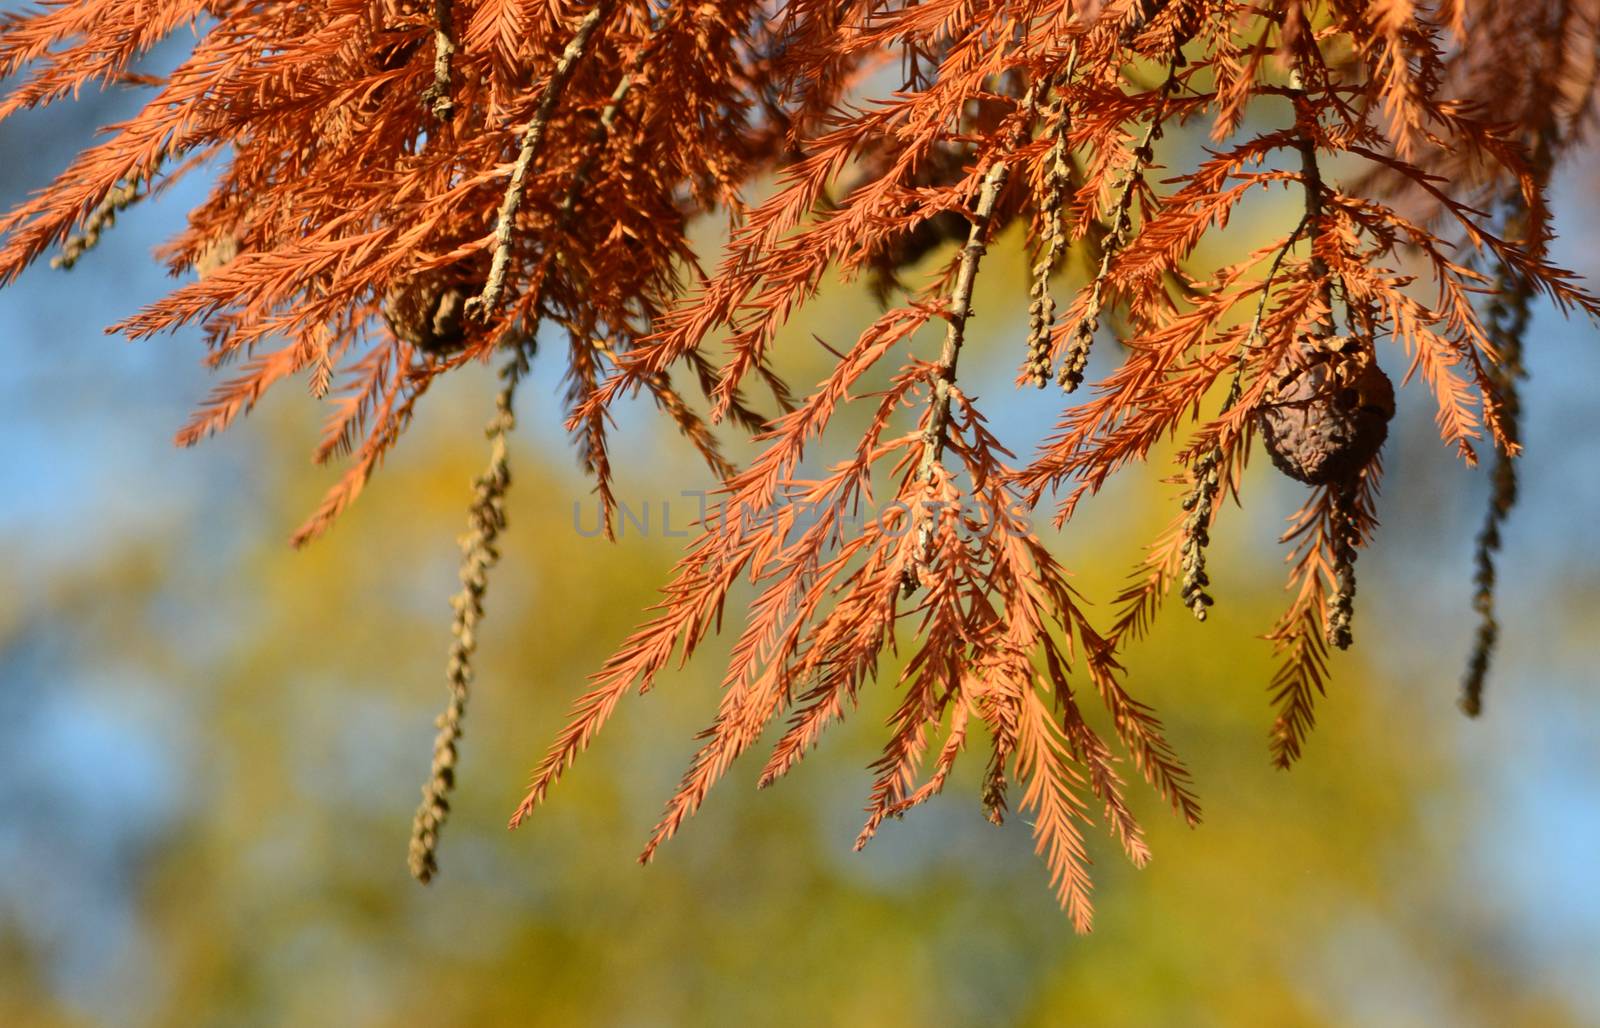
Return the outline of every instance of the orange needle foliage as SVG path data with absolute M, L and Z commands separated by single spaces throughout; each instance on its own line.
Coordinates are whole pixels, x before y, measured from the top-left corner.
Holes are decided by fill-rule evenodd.
M 1269 635 L 1280 654 L 1271 752 L 1286 767 L 1304 748 L 1331 647 L 1349 645 L 1356 554 L 1374 532 L 1380 449 L 1394 400 L 1376 353 L 1389 350 L 1432 398 L 1443 443 L 1469 464 L 1487 446 L 1502 468 L 1479 559 L 1483 635 L 1464 703 L 1476 711 L 1493 636 L 1493 551 L 1513 492 L 1520 335 L 1533 296 L 1596 315 L 1600 302 L 1548 260 L 1547 178 L 1592 119 L 1600 6 L 1595 0 L 1264 0 L 639 2 L 329 0 L 325 3 L 58 0 L 0 22 L 1 117 L 111 83 L 153 87 L 148 104 L 0 222 L 0 284 L 58 245 L 75 261 L 120 207 L 204 165 L 217 185 L 163 252 L 173 272 L 197 277 L 116 327 L 134 339 L 199 322 L 214 366 L 234 369 L 178 437 L 186 445 L 228 426 L 277 381 L 302 374 L 332 408 L 317 459 L 348 458 L 350 467 L 294 539 L 309 541 L 354 501 L 440 375 L 505 350 L 512 365 L 458 608 L 458 635 L 473 631 L 499 517 L 510 394 L 541 322 L 567 330 L 568 428 L 610 509 L 609 412 L 622 398 L 647 392 L 722 480 L 715 501 L 649 619 L 605 662 L 542 762 L 512 824 L 528 818 L 629 692 L 648 690 L 676 652 L 686 659 L 716 630 L 739 583 L 756 587 L 724 674 L 722 704 L 642 857 L 677 832 L 736 758 L 782 720 L 761 784 L 786 773 L 854 702 L 896 640 L 911 643 L 860 841 L 938 791 L 980 726 L 990 745 L 982 804 L 997 822 L 1012 803 L 1028 817 L 1059 898 L 1080 930 L 1092 920 L 1083 830 L 1098 817 L 1138 864 L 1149 854 L 1125 799 L 1124 759 L 1189 823 L 1201 810 L 1155 715 L 1126 689 L 1118 659 L 1174 587 L 1204 617 L 1206 538 L 1260 431 L 1276 465 L 1314 487 L 1292 529 L 1291 605 Z M 1021 460 L 1007 450 L 958 381 L 972 294 L 990 240 L 1018 222 L 1038 255 L 1019 384 L 1079 386 L 1102 318 L 1114 314 L 1123 346 L 1109 375 L 1067 399 L 1045 443 Z M 1037 510 L 1061 526 L 1117 472 L 1176 435 L 1184 496 L 1104 628 L 1095 628 L 1033 522 Z M 888 306 L 820 381 L 794 393 L 772 368 L 774 340 L 830 273 L 871 277 Z M 1288 189 L 1303 212 L 1244 260 L 1196 272 L 1196 247 L 1264 193 Z M 452 713 L 439 742 L 420 863 L 430 871 L 470 669 L 470 638 L 452 648 Z M 135 73 L 142 55 L 182 28 L 197 39 L 179 67 L 156 79 Z M 1089 250 L 1092 281 L 1057 311 L 1050 275 L 1076 246 Z M 1156 143 L 1181 129 L 1210 137 L 1202 161 L 1157 173 Z M 687 232 L 707 215 L 732 225 L 720 262 L 703 269 Z M 754 433 L 760 455 L 739 470 L 718 449 L 717 423 Z M 855 402 L 873 411 L 860 437 L 829 434 L 838 411 Z M 1092 730 L 1080 704 L 1091 693 L 1109 710 L 1114 739 Z M 932 275 L 905 285 L 921 256 L 947 255 Z M 914 336 L 942 325 L 940 351 L 919 354 Z M 802 463 L 819 448 L 836 462 L 818 479 Z M 704 414 L 672 382 L 681 376 L 704 396 Z M 882 518 L 852 516 L 866 502 L 884 503 Z

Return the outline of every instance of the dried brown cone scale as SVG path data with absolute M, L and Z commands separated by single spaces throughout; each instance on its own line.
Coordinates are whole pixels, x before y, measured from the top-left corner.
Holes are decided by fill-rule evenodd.
M 1120 34 L 1121 42 L 1148 56 L 1168 54 L 1189 42 L 1199 30 L 1205 14 L 1204 5 L 1194 0 L 1134 0 L 1129 5 L 1125 23 Z
M 1287 476 L 1311 485 L 1350 480 L 1375 457 L 1385 440 L 1395 409 L 1394 387 L 1373 356 L 1370 344 L 1344 337 L 1319 338 L 1307 337 L 1279 370 L 1272 397 L 1259 411 L 1257 419 L 1267 450 L 1275 466 Z
M 381 311 L 386 323 L 395 336 L 429 353 L 442 354 L 459 349 L 465 340 L 464 308 L 469 294 L 466 285 L 433 278 L 420 277 L 407 280 L 389 289 L 382 302 Z
M 966 241 L 970 222 L 960 210 L 946 210 L 918 220 L 902 233 L 892 235 L 871 249 L 867 262 L 869 287 L 879 303 L 886 303 L 895 290 L 903 288 L 898 275 L 942 246 Z M 964 146 L 941 143 L 907 176 L 903 184 L 910 189 L 950 188 L 963 179 L 970 154 Z M 845 201 L 890 172 L 899 154 L 888 146 L 867 152 L 859 165 L 839 184 L 839 196 Z M 908 197 L 901 213 L 909 215 L 916 210 L 917 204 Z

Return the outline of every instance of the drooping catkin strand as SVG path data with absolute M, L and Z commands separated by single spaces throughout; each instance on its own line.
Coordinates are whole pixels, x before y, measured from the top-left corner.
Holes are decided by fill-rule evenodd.
M 1182 550 L 1182 570 L 1181 595 L 1184 603 L 1198 620 L 1203 622 L 1215 600 L 1206 590 L 1210 583 L 1206 570 L 1205 547 L 1209 545 L 1209 524 L 1221 483 L 1221 450 L 1214 448 L 1199 458 L 1193 469 L 1193 488 L 1183 502 L 1182 507 L 1188 514 L 1184 524 L 1185 541 Z
M 495 542 L 505 526 L 504 500 L 510 481 L 506 439 L 515 426 L 514 405 L 516 387 L 529 362 L 522 346 L 502 372 L 504 383 L 496 398 L 496 413 L 485 429 L 492 449 L 488 466 L 476 479 L 474 500 L 469 510 L 468 530 L 461 538 L 462 559 L 460 570 L 461 588 L 451 600 L 454 616 L 446 675 L 450 694 L 447 707 L 438 719 L 430 777 L 422 790 L 423 799 L 415 815 L 409 851 L 409 870 L 418 881 L 427 884 L 437 872 L 438 836 L 449 813 L 448 797 L 454 786 L 457 750 L 469 687 L 473 677 L 472 659 L 477 643 L 476 633 L 484 612 L 483 603 L 489 571 L 500 557 Z
M 1188 514 L 1184 524 L 1185 540 L 1182 553 L 1181 597 L 1198 621 L 1206 621 L 1208 609 L 1216 602 L 1206 589 L 1210 583 L 1206 568 L 1206 548 L 1209 544 L 1209 531 L 1221 485 L 1221 470 L 1225 457 L 1220 446 L 1214 446 L 1198 459 L 1193 469 L 1193 487 L 1181 505 Z M 1243 389 L 1243 373 L 1251 353 L 1259 342 L 1267 306 L 1274 282 L 1285 258 L 1307 225 L 1303 218 L 1277 251 L 1264 279 L 1251 324 L 1240 350 L 1232 382 L 1221 407 L 1221 414 L 1227 414 L 1240 399 Z
M 1110 229 L 1102 241 L 1102 255 L 1092 286 L 1087 309 L 1074 326 L 1067 344 L 1062 365 L 1058 374 L 1058 382 L 1064 391 L 1072 392 L 1082 384 L 1095 334 L 1098 330 L 1112 261 L 1128 240 L 1132 230 L 1132 207 L 1145 170 L 1153 159 L 1153 145 L 1161 136 L 1166 102 L 1177 86 L 1181 57 L 1174 55 L 1160 93 L 1160 99 L 1145 134 L 1133 153 L 1133 160 L 1119 189 L 1112 213 Z
M 1055 85 L 1055 93 L 1049 115 L 1053 141 L 1048 157 L 1040 213 L 1042 217 L 1040 258 L 1033 268 L 1029 312 L 1030 324 L 1028 341 L 1027 370 L 1037 388 L 1045 388 L 1051 376 L 1051 335 L 1056 307 L 1049 283 L 1050 276 L 1068 249 L 1064 212 L 1069 196 L 1072 170 L 1069 137 L 1072 111 L 1065 91 L 1070 85 L 1076 69 L 1078 50 L 1074 46 L 1064 73 Z
M 454 38 L 452 20 L 452 0 L 432 0 L 432 16 L 435 48 L 434 71 L 434 83 L 423 93 L 423 102 L 430 107 L 435 117 L 442 121 L 449 121 L 454 114 L 455 106 L 452 90 L 452 59 L 457 49 Z
M 50 260 L 51 268 L 70 270 L 85 253 L 96 246 L 102 233 L 114 226 L 117 215 L 145 196 L 146 192 L 141 187 L 138 179 L 121 182 L 112 188 L 84 221 L 81 231 L 70 236 L 63 245 L 61 253 Z
M 1501 548 L 1503 527 L 1518 497 L 1517 449 L 1520 445 L 1520 380 L 1526 377 L 1523 354 L 1525 332 L 1529 321 L 1533 288 L 1528 279 L 1510 277 L 1503 265 L 1487 310 L 1487 333 L 1501 360 L 1492 372 L 1506 447 L 1498 448 L 1492 472 L 1490 502 L 1476 543 L 1473 606 L 1479 620 L 1458 702 L 1463 712 L 1472 717 L 1480 715 L 1488 672 L 1499 634 L 1495 603 L 1497 576 L 1496 558 Z
M 1327 643 L 1340 650 L 1348 649 L 1353 641 L 1352 622 L 1356 589 L 1355 564 L 1359 534 L 1355 504 L 1357 483 L 1351 482 L 1335 487 L 1331 523 L 1334 589 L 1325 628 Z
M 616 0 L 599 0 L 583 18 L 550 75 L 532 119 L 523 134 L 518 156 L 514 164 L 497 216 L 490 271 L 481 293 L 467 302 L 467 315 L 486 321 L 498 305 L 503 294 L 516 215 L 522 201 L 527 173 L 534 157 L 541 148 L 549 121 L 577 65 L 586 52 L 593 34 L 615 5 Z

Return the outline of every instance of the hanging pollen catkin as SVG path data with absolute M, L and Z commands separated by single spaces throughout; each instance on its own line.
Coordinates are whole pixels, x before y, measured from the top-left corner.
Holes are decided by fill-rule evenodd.
M 111 190 L 86 218 L 80 231 L 70 236 L 62 246 L 62 252 L 50 260 L 50 267 L 57 269 L 70 270 L 85 253 L 96 246 L 102 233 L 115 225 L 117 215 L 145 196 L 137 180 L 121 182 Z
M 1043 194 L 1040 200 L 1041 255 L 1033 268 L 1029 313 L 1029 335 L 1025 372 L 1038 389 L 1046 388 L 1051 376 L 1051 332 L 1054 322 L 1056 306 L 1049 284 L 1050 276 L 1065 255 L 1069 244 L 1064 215 L 1071 184 L 1071 157 L 1069 135 L 1071 124 L 1071 106 L 1065 91 L 1070 87 L 1077 63 L 1077 50 L 1074 46 L 1065 71 L 1054 85 L 1054 98 L 1049 110 L 1048 123 L 1051 127 L 1052 144 L 1046 164 Z
M 437 847 L 440 832 L 449 812 L 448 797 L 454 786 L 457 751 L 469 686 L 473 678 L 472 657 L 477 645 L 476 630 L 482 618 L 488 571 L 500 558 L 495 543 L 505 525 L 504 498 L 510 482 L 506 439 L 515 426 L 514 405 L 516 387 L 529 362 L 521 346 L 501 374 L 505 382 L 496 399 L 496 413 L 485 429 L 491 448 L 490 464 L 476 480 L 474 500 L 469 510 L 468 531 L 462 538 L 461 588 L 451 601 L 455 613 L 446 674 L 450 693 L 449 703 L 436 722 L 439 730 L 434 741 L 431 775 L 422 790 L 423 798 L 415 816 L 409 853 L 410 872 L 418 881 L 427 884 L 437 872 Z
M 70 271 L 82 256 L 97 245 L 102 234 L 113 227 L 119 214 L 148 196 L 153 178 L 167 160 L 169 152 L 164 146 L 139 172 L 127 176 L 113 186 L 85 217 L 78 230 L 69 236 L 62 245 L 61 252 L 50 260 L 50 268 Z
M 1074 325 L 1058 375 L 1058 383 L 1065 392 L 1073 392 L 1082 384 L 1089 356 L 1105 302 L 1105 290 L 1114 258 L 1130 239 L 1132 232 L 1132 208 L 1145 171 L 1154 158 L 1153 145 L 1161 136 L 1167 102 L 1178 85 L 1178 74 L 1183 62 L 1181 54 L 1174 52 L 1148 127 L 1140 143 L 1133 152 L 1133 159 L 1120 186 L 1112 213 L 1110 229 L 1101 242 L 1102 255 L 1091 290 L 1088 308 Z
M 1349 648 L 1353 640 L 1352 624 L 1356 586 L 1354 566 L 1360 539 L 1355 503 L 1356 484 L 1352 480 L 1336 487 L 1332 515 L 1334 595 L 1330 604 L 1325 631 L 1328 644 L 1342 650 Z
M 1222 452 L 1214 447 L 1197 460 L 1193 469 L 1193 487 L 1181 505 L 1187 513 L 1183 528 L 1185 537 L 1182 549 L 1181 597 L 1198 621 L 1204 621 L 1214 600 L 1206 590 L 1210 583 L 1206 570 L 1205 549 L 1209 544 L 1209 525 L 1221 484 Z
M 1222 447 L 1217 444 L 1198 458 L 1192 470 L 1192 485 L 1181 506 L 1187 513 L 1183 526 L 1181 597 L 1198 621 L 1205 621 L 1214 599 L 1207 590 L 1210 582 L 1206 569 L 1206 550 L 1210 542 L 1209 533 L 1222 483 L 1221 472 L 1226 460 Z M 1221 415 L 1230 412 L 1241 399 L 1245 367 L 1249 356 L 1259 343 L 1268 302 L 1283 261 L 1306 227 L 1307 219 L 1303 217 L 1276 252 L 1263 280 L 1253 319 L 1244 341 L 1231 385 L 1221 407 Z
M 1482 700 L 1491 659 L 1498 640 L 1499 625 L 1495 609 L 1495 592 L 1497 581 L 1496 557 L 1502 545 L 1502 529 L 1518 497 L 1517 450 L 1521 444 L 1521 403 L 1519 381 L 1527 376 L 1523 360 L 1523 342 L 1535 290 L 1527 279 L 1510 277 L 1502 264 L 1486 314 L 1485 332 L 1498 354 L 1500 362 L 1491 369 L 1506 446 L 1497 448 L 1492 474 L 1490 502 L 1476 543 L 1473 606 L 1479 620 L 1458 704 L 1466 715 L 1476 717 L 1482 712 Z

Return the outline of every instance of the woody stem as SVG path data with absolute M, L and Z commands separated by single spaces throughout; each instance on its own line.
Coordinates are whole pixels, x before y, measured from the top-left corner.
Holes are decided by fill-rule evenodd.
M 947 332 L 936 368 L 929 414 L 923 433 L 923 454 L 918 470 L 918 479 L 931 484 L 943 456 L 950 417 L 951 396 L 967 322 L 971 314 L 971 299 L 981 259 L 986 252 L 988 235 L 995 207 L 1009 175 L 1009 163 L 1000 159 L 992 165 L 983 181 L 978 202 L 972 216 L 967 240 L 961 252 L 959 266 L 947 316 Z M 930 559 L 935 525 L 932 517 L 923 512 L 917 528 L 917 564 L 926 565 Z M 908 592 L 914 588 L 914 581 L 908 577 L 904 586 Z
M 524 132 L 520 148 L 497 216 L 490 273 L 480 294 L 468 301 L 468 314 L 486 321 L 498 304 L 503 294 L 516 215 L 522 201 L 527 173 L 535 155 L 542 145 L 549 121 L 577 65 L 587 49 L 594 32 L 615 5 L 616 0 L 600 0 L 583 19 L 559 59 L 547 82 L 533 118 Z

